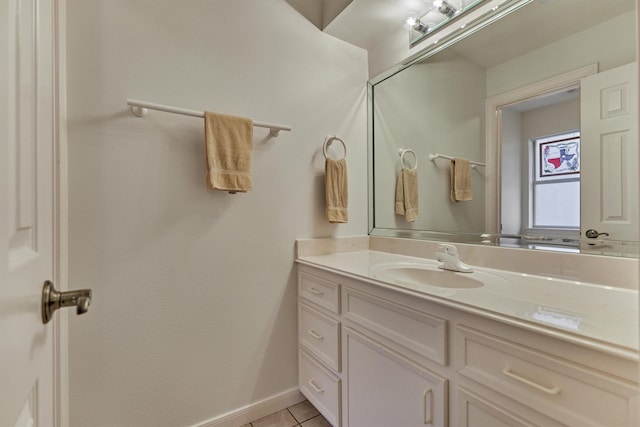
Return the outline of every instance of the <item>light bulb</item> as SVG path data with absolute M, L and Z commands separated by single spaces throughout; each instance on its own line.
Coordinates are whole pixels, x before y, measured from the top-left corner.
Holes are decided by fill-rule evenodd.
M 413 25 L 413 29 L 423 34 L 426 34 L 429 30 L 429 26 L 425 24 L 418 19 L 416 19 Z
M 434 6 L 438 8 L 438 12 L 448 17 L 448 18 L 452 18 L 457 12 L 458 11 L 455 6 L 445 0 L 435 0 L 433 4 L 434 4 Z
M 406 26 L 408 29 L 412 29 L 419 32 L 423 34 L 424 34 L 428 33 L 429 27 L 420 21 L 420 19 L 416 18 L 414 14 L 412 13 L 407 19 L 405 22 Z

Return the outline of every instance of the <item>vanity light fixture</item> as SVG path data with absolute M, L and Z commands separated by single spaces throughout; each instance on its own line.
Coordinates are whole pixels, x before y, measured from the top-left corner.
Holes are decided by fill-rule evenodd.
M 420 20 L 420 19 L 412 17 L 409 17 L 406 21 L 407 25 L 414 29 L 415 30 L 423 34 L 425 34 L 429 31 L 429 27 Z
M 448 17 L 448 18 L 452 18 L 458 11 L 455 6 L 449 3 L 445 0 L 435 0 L 433 4 L 434 4 L 434 6 L 438 8 L 438 12 Z
M 404 23 L 404 28 L 408 33 L 410 46 L 412 47 L 429 36 L 445 27 L 472 10 L 475 7 L 485 2 L 505 1 L 509 2 L 522 1 L 520 0 L 419 0 L 426 3 L 424 8 L 418 11 L 407 11 L 408 18 Z M 463 30 L 469 23 L 469 18 L 464 22 L 460 19 Z

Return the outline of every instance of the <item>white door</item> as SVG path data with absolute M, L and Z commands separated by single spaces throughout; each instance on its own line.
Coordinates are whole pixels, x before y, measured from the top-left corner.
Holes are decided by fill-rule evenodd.
M 609 233 L 607 239 L 618 240 L 637 240 L 638 224 L 638 105 L 637 86 L 638 71 L 636 62 L 584 78 L 581 83 L 581 235 L 584 240 L 586 231 L 591 229 L 601 233 Z
M 44 281 L 53 278 L 54 180 L 53 160 L 54 136 L 54 88 L 54 3 L 50 0 L 1 0 L 0 6 L 0 426 L 53 426 L 53 359 L 52 324 L 44 325 L 41 318 L 41 294 Z

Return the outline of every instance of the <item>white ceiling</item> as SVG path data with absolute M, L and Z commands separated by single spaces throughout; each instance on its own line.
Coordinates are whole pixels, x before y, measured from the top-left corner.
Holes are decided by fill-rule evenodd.
M 480 31 L 453 46 L 454 50 L 468 59 L 485 67 L 490 67 L 501 63 L 601 23 L 621 14 L 634 9 L 636 0 L 538 0 L 509 15 L 507 19 L 502 19 L 493 24 L 489 28 Z

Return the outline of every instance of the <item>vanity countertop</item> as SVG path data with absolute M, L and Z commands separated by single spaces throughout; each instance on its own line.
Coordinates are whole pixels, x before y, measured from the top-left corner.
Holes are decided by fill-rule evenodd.
M 478 288 L 453 289 L 382 279 L 375 274 L 375 266 L 383 264 L 404 263 L 413 263 L 434 265 L 437 261 L 428 259 L 367 250 L 297 258 L 297 262 L 371 283 L 378 286 L 394 289 L 461 310 L 512 324 L 572 342 L 598 349 L 627 359 L 638 360 L 639 335 L 638 330 L 638 291 L 594 284 L 504 271 L 473 266 L 476 272 L 484 274 L 486 285 Z M 447 272 L 447 274 L 465 275 L 474 273 Z M 492 276 L 496 280 L 485 279 Z

